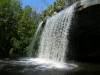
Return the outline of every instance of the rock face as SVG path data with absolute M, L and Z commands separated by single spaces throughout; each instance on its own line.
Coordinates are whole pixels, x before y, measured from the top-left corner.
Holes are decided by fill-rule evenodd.
M 76 17 L 73 19 L 75 20 L 72 25 L 69 31 L 69 37 L 68 35 L 69 42 L 69 46 L 68 46 L 69 51 L 67 55 L 68 59 L 71 60 L 83 61 L 88 62 L 99 62 L 100 60 L 100 3 L 99 5 L 100 1 L 100 0 L 93 0 L 93 1 L 91 0 L 92 1 L 85 4 L 85 2 L 80 4 L 81 5 L 83 5 L 83 7 L 79 12 L 79 9 L 76 13 Z M 90 1 L 90 0 L 86 0 L 89 1 Z M 92 3 L 93 2 L 95 3 Z

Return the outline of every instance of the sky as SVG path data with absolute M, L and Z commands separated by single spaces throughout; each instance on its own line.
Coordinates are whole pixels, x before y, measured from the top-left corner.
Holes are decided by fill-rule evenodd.
M 47 8 L 47 7 L 55 2 L 55 0 L 21 0 L 22 6 L 23 8 L 28 5 L 29 5 L 39 13 L 40 13 Z

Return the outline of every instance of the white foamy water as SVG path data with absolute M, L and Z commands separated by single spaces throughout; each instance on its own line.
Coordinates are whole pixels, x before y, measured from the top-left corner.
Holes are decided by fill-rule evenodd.
M 27 65 L 39 65 L 35 68 L 38 70 L 39 70 L 42 69 L 40 70 L 51 69 L 59 69 L 70 70 L 78 67 L 76 64 L 70 63 L 71 64 L 67 63 L 63 63 L 57 62 L 50 60 L 46 59 L 34 58 L 27 58 L 29 59 L 26 58 L 24 59 L 20 59 L 20 61 L 14 61 L 11 63 L 15 63 L 15 64 L 20 62 L 21 65 L 21 62 L 24 66 L 24 64 Z
M 68 70 L 73 69 L 79 66 L 75 65 L 76 64 L 69 64 L 65 63 L 55 62 L 51 60 L 45 59 L 44 60 L 39 58 L 37 58 L 32 61 L 36 62 L 36 64 L 40 64 L 41 66 L 40 67 L 51 69 L 54 69 L 52 68 L 57 69 L 64 69 Z
M 39 52 L 38 57 L 41 59 L 45 59 L 49 61 L 62 62 L 66 61 L 65 60 L 65 54 L 66 54 L 68 50 L 67 49 L 68 41 L 67 36 L 68 34 L 68 30 L 72 22 L 72 19 L 74 16 L 75 9 L 77 4 L 75 4 L 62 11 L 56 15 L 48 19 L 47 20 L 45 27 L 43 31 L 43 35 L 42 33 L 39 49 Z

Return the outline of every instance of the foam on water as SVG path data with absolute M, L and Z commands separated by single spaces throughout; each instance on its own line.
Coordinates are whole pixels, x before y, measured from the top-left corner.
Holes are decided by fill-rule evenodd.
M 79 66 L 75 65 L 77 64 L 73 64 L 69 63 L 71 64 L 57 62 L 56 61 L 52 61 L 47 59 L 43 60 L 45 59 L 35 58 L 31 58 L 27 59 L 21 59 L 21 61 L 19 62 L 23 63 L 23 62 L 29 65 L 32 65 L 30 64 L 35 65 L 39 65 L 36 67 L 39 71 L 39 69 L 63 69 L 68 70 L 73 69 Z

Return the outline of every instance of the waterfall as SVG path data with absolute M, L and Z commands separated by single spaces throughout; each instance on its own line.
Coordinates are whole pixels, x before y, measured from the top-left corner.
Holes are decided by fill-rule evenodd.
M 40 33 L 42 30 L 42 26 L 43 22 L 42 20 L 39 24 L 37 29 L 34 35 L 34 39 L 33 37 L 31 44 L 27 47 L 27 50 L 30 50 L 28 53 L 29 56 L 32 56 L 33 52 L 32 54 L 33 49 L 36 44 L 36 43 L 39 38 Z M 36 54 L 36 52 L 33 53 Z
M 72 18 L 74 17 L 75 9 L 77 5 L 77 3 L 76 3 L 71 6 L 62 11 L 56 15 L 50 18 L 48 18 L 46 23 L 45 27 L 41 36 L 39 50 L 38 58 L 39 56 L 39 58 L 51 60 L 59 62 L 64 62 L 65 60 L 65 54 L 67 53 L 68 49 L 67 50 L 68 40 L 67 38 L 68 34 L 68 30 L 72 22 Z
M 43 23 L 43 22 L 42 20 L 39 24 L 34 36 L 35 38 L 40 31 Z

